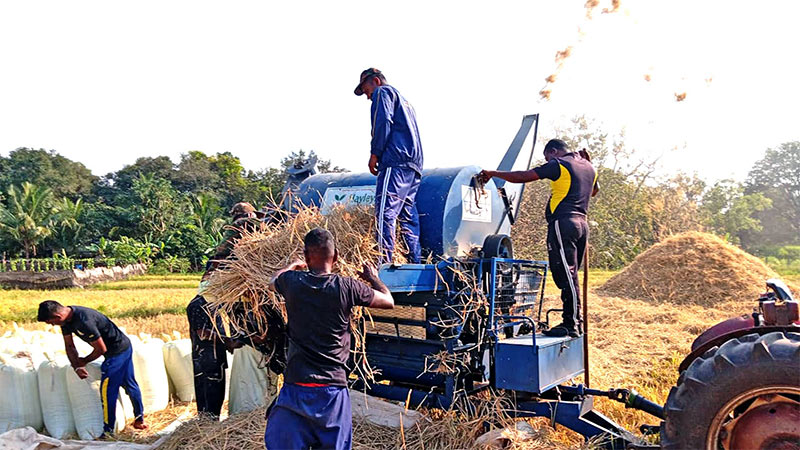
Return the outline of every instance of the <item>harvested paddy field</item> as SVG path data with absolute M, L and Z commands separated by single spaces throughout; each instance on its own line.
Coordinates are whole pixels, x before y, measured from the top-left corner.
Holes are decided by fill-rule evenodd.
M 752 311 L 757 293 L 764 290 L 763 275 L 772 275 L 756 265 L 741 270 L 756 273 L 750 280 L 754 286 L 737 285 L 730 289 L 742 289 L 739 294 L 713 290 L 713 302 L 702 296 L 680 297 L 683 288 L 677 285 L 686 269 L 656 273 L 651 278 L 671 280 L 671 288 L 663 292 L 649 286 L 647 277 L 635 278 L 650 273 L 646 267 L 655 264 L 645 252 L 627 270 L 632 278 L 638 280 L 638 287 L 626 287 L 620 282 L 626 272 L 590 272 L 589 321 L 589 342 L 591 386 L 598 389 L 632 388 L 661 405 L 678 377 L 677 367 L 697 335 L 720 320 Z M 194 296 L 199 276 L 153 277 L 149 276 L 78 291 L 0 291 L 0 328 L 9 328 L 13 319 L 29 328 L 38 328 L 30 321 L 35 315 L 35 305 L 43 299 L 55 299 L 66 303 L 101 308 L 130 333 L 147 332 L 155 335 L 177 331 L 186 334 L 185 305 Z M 451 413 L 429 412 L 430 420 L 400 432 L 396 430 L 360 422 L 354 424 L 354 449 L 381 449 L 402 448 L 417 449 L 469 447 L 483 430 L 482 422 Z M 192 421 L 178 428 L 174 436 L 164 444 L 164 448 L 263 449 L 264 410 L 257 410 L 216 424 Z M 581 437 L 561 427 L 553 431 L 547 419 L 531 419 L 532 433 L 519 433 L 527 437 L 511 439 L 516 449 L 577 449 L 586 447 Z M 193 417 L 194 403 L 172 403 L 169 408 L 152 416 L 153 427 L 145 433 L 133 432 L 130 428 L 119 436 L 123 440 L 152 444 L 156 439 L 156 432 L 178 418 Z M 631 431 L 643 424 L 657 424 L 657 419 L 604 399 L 596 399 L 596 408 Z M 547 281 L 545 307 L 560 304 L 552 281 Z M 797 285 L 800 276 L 787 276 L 785 281 Z M 695 260 L 686 264 L 700 271 L 703 266 Z M 744 261 L 740 255 L 728 260 L 739 265 Z M 701 235 L 706 245 L 717 244 Z M 714 263 L 718 271 L 720 264 L 727 264 L 725 259 Z M 752 274 L 733 274 L 745 278 Z

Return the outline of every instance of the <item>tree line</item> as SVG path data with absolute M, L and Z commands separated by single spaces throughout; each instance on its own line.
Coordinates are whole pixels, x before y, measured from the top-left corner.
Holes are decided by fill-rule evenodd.
M 200 269 L 221 238 L 231 205 L 244 200 L 260 207 L 279 194 L 285 182 L 288 168 L 315 155 L 301 150 L 287 155 L 278 167 L 250 171 L 230 152 L 208 155 L 196 150 L 182 155 L 177 163 L 165 156 L 139 158 L 115 172 L 97 177 L 81 163 L 45 149 L 19 148 L 0 158 L 0 253 L 4 259 L 25 258 L 107 258 L 116 261 L 147 261 L 164 271 Z M 570 125 L 555 132 L 576 149 L 587 147 L 599 172 L 602 193 L 593 199 L 590 213 L 592 266 L 615 269 L 628 264 L 635 256 L 667 235 L 690 230 L 711 231 L 763 258 L 781 270 L 800 272 L 800 142 L 789 142 L 767 150 L 743 181 L 723 180 L 709 185 L 696 174 L 674 174 L 668 177 L 657 177 L 657 161 L 644 159 L 625 143 L 624 134 L 611 135 L 583 116 L 575 118 Z M 542 211 L 549 193 L 546 182 L 527 185 L 518 222 L 514 227 L 514 242 L 518 257 L 544 258 L 546 226 Z M 343 170 L 322 159 L 317 168 L 322 172 Z
M 97 177 L 81 163 L 70 160 L 52 150 L 19 148 L 0 158 L 0 251 L 4 259 L 21 258 L 108 258 L 117 261 L 153 261 L 166 270 L 198 269 L 203 265 L 220 240 L 232 206 L 239 201 L 247 201 L 259 206 L 278 196 L 286 180 L 287 168 L 316 154 L 302 150 L 291 153 L 282 159 L 280 167 L 255 171 L 245 169 L 238 157 L 227 152 L 210 155 L 197 151 L 185 153 L 176 164 L 167 156 L 143 157 L 117 171 Z M 319 171 L 342 171 L 328 160 L 318 162 Z

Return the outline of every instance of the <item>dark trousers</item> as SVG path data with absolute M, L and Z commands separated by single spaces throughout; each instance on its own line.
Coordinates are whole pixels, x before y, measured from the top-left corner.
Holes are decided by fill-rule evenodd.
M 227 363 L 224 349 L 220 352 L 213 341 L 202 341 L 198 344 L 193 344 L 192 357 L 193 363 L 195 392 L 198 414 L 206 414 L 216 419 L 220 414 L 224 400 L 226 377 L 225 370 Z
M 135 379 L 131 346 L 126 351 L 106 358 L 101 366 L 101 383 L 100 388 L 103 411 L 105 433 L 113 433 L 115 428 L 117 403 L 120 387 L 124 388 L 132 403 L 136 419 L 141 419 L 143 415 L 143 404 L 139 386 Z
M 348 450 L 352 448 L 352 417 L 349 390 L 345 387 L 332 386 L 316 387 L 302 386 L 287 382 L 282 388 L 269 414 L 265 434 L 265 443 L 268 450 L 299 449 L 325 449 Z
M 208 302 L 199 294 L 187 305 L 187 315 L 190 327 L 190 335 L 192 343 L 192 357 L 194 376 L 195 395 L 199 414 L 206 414 L 215 418 L 219 417 L 224 399 L 227 361 L 224 343 L 217 338 L 202 340 L 198 335 L 198 330 L 205 330 L 209 332 L 216 330 L 209 315 L 205 308 Z M 222 329 L 221 324 L 217 324 L 217 331 Z
M 396 167 L 387 167 L 378 174 L 376 189 L 375 208 L 377 227 L 377 238 L 381 254 L 381 263 L 391 263 L 395 247 L 395 224 L 399 221 L 401 233 L 409 252 L 408 259 L 410 263 L 420 263 L 421 251 L 419 240 L 420 229 L 419 216 L 416 205 L 416 197 L 419 187 L 421 178 L 419 174 L 412 169 Z
M 578 272 L 585 253 L 588 235 L 588 225 L 584 216 L 577 215 L 559 217 L 549 223 L 547 240 L 549 263 L 553 279 L 556 285 L 561 291 L 561 296 L 563 308 L 562 316 L 564 325 L 568 328 L 574 328 L 580 330 L 581 319 L 580 312 L 581 305 L 580 294 L 580 286 L 578 280 Z

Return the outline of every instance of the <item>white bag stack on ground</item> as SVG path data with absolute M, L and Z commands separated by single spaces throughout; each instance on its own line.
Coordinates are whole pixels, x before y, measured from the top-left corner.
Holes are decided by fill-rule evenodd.
M 181 402 L 187 402 L 195 400 L 192 358 L 191 355 L 191 343 L 190 339 L 180 339 L 166 343 L 163 347 L 163 359 L 168 376 L 174 387 L 176 396 Z
M 40 403 L 37 377 L 34 365 L 30 355 L 22 356 L 21 354 L 17 356 L 0 355 L 0 432 L 22 427 L 29 426 L 37 430 L 41 430 L 43 426 L 42 412 Z
M 40 363 L 37 373 L 39 393 L 44 425 L 50 436 L 61 440 L 69 434 L 74 434 L 76 430 L 66 382 L 67 372 L 73 370 L 66 356 L 62 354 Z
M 66 382 L 76 428 L 78 434 L 81 439 L 90 440 L 97 438 L 103 433 L 103 409 L 100 394 L 101 365 L 98 360 L 85 366 L 90 376 L 82 381 L 74 371 L 67 371 Z M 129 400 L 123 408 L 127 394 L 120 388 L 120 400 L 116 405 L 116 416 L 115 431 L 119 432 L 124 429 L 126 421 L 133 418 L 132 410 Z
M 276 376 L 270 374 L 266 367 L 260 369 L 261 353 L 249 346 L 235 350 L 231 367 L 230 380 L 229 415 L 250 411 L 269 404 L 277 393 Z
M 163 410 L 167 407 L 169 400 L 169 385 L 163 353 L 164 342 L 160 339 L 143 336 L 141 340 L 135 336 L 129 336 L 133 347 L 133 360 L 135 376 L 141 391 L 145 414 Z

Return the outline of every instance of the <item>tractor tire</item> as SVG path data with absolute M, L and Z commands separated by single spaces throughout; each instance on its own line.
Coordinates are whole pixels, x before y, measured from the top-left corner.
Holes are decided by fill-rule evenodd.
M 800 333 L 772 332 L 764 335 L 752 334 L 730 340 L 718 347 L 711 348 L 702 356 L 698 358 L 680 375 L 677 385 L 671 389 L 665 407 L 665 419 L 661 426 L 661 445 L 663 449 L 704 449 L 708 450 L 731 449 L 800 449 Z

